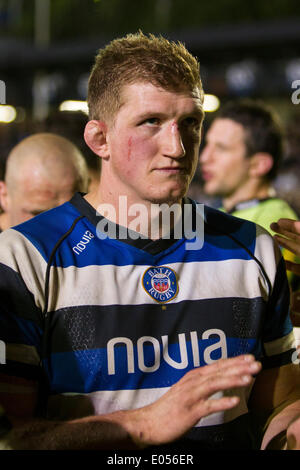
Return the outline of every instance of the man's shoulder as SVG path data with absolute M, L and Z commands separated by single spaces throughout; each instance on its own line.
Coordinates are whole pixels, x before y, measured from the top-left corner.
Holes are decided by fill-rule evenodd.
M 43 258 L 47 259 L 50 253 L 58 241 L 70 228 L 76 219 L 81 215 L 77 210 L 69 201 L 57 207 L 49 210 L 25 222 L 4 231 L 0 235 L 0 251 L 7 250 L 15 252 L 34 249 L 40 252 Z
M 290 206 L 288 202 L 284 200 L 277 197 L 272 197 L 256 201 L 249 201 L 248 205 L 246 201 L 244 204 L 239 204 L 233 214 L 238 216 L 256 217 L 259 215 L 276 220 L 281 217 L 290 218 L 298 218 L 296 213 L 292 207 Z M 255 222 L 255 219 L 252 220 Z
M 278 213 L 281 217 L 288 218 L 293 218 L 298 219 L 298 216 L 295 211 L 288 202 L 283 199 L 276 197 L 269 199 L 265 201 L 265 207 L 272 210 L 273 212 L 278 211 Z
M 209 206 L 204 206 L 205 221 L 208 226 L 214 227 L 218 230 L 229 232 L 237 232 L 247 230 L 253 231 L 254 234 L 256 230 L 256 225 L 254 222 L 244 219 L 235 216 L 227 213 L 221 209 L 213 208 Z
M 270 233 L 273 234 L 270 228 L 270 224 L 276 221 L 280 218 L 284 218 L 299 219 L 296 213 L 288 203 L 284 200 L 276 197 L 273 197 L 258 201 L 249 201 L 248 205 L 247 202 L 238 205 L 236 210 L 231 214 L 239 218 L 250 220 L 255 223 L 262 227 Z
M 205 223 L 206 227 L 205 232 L 207 234 L 213 234 L 222 236 L 222 240 L 226 237 L 231 240 L 249 250 L 253 253 L 257 251 L 258 247 L 268 247 L 267 250 L 274 250 L 274 242 L 269 232 L 263 227 L 256 222 L 227 213 L 221 210 L 205 206 Z M 221 239 L 219 243 L 223 243 Z

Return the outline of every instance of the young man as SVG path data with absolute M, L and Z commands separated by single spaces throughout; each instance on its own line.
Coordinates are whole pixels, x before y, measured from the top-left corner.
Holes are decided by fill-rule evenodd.
M 292 363 L 294 339 L 288 313 L 289 295 L 283 261 L 270 236 L 255 225 L 207 208 L 204 212 L 185 196 L 197 165 L 203 114 L 203 95 L 198 62 L 182 45 L 140 33 L 115 40 L 99 52 L 89 81 L 90 120 L 85 129 L 86 143 L 103 160 L 99 189 L 84 196 L 77 194 L 71 201 L 1 235 L 1 260 L 2 264 L 0 329 L 7 356 L 6 364 L 2 366 L 2 404 L 16 428 L 7 441 L 12 448 L 43 449 L 139 449 L 157 446 L 185 451 L 224 448 L 248 449 L 260 444 L 259 428 L 253 436 L 251 424 L 259 417 L 269 419 L 263 445 L 285 445 L 277 441 L 300 412 L 298 368 Z M 175 205 L 169 228 L 161 219 Z M 190 222 L 195 236 L 176 230 Z M 135 216 L 139 210 L 139 227 Z
M 205 145 L 200 156 L 200 164 L 204 184 L 203 189 L 206 194 L 221 198 L 223 207 L 221 209 L 235 216 L 259 224 L 273 235 L 270 225 L 273 221 L 282 218 L 298 219 L 297 214 L 285 201 L 277 197 L 273 185 L 282 159 L 283 139 L 281 125 L 274 111 L 258 101 L 246 100 L 237 100 L 226 105 L 217 115 L 205 136 Z M 290 282 L 295 290 L 298 285 L 297 279 L 290 277 Z M 293 260 L 289 252 L 284 250 L 283 254 L 286 259 Z
M 272 184 L 277 174 L 282 158 L 283 139 L 281 126 L 274 111 L 257 101 L 247 100 L 239 100 L 229 103 L 220 111 L 208 130 L 205 137 L 205 145 L 200 156 L 200 162 L 204 185 L 204 190 L 208 195 L 221 197 L 224 210 L 229 213 L 246 218 L 262 225 L 266 230 L 270 230 L 269 224 L 278 218 L 282 212 L 297 218 L 295 212 L 283 201 L 277 198 Z M 273 213 L 276 217 L 271 219 Z

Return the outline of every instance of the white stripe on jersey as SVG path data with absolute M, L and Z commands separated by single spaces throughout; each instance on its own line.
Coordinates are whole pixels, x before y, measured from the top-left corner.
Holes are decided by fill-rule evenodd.
M 109 265 L 91 265 L 84 267 L 51 268 L 50 281 L 50 293 L 48 310 L 52 311 L 66 307 L 89 305 L 111 305 L 115 304 L 126 305 L 152 304 L 157 302 L 150 297 L 142 287 L 142 278 L 145 271 L 152 266 L 142 265 L 113 266 Z M 180 302 L 184 300 L 193 300 L 215 298 L 236 297 L 251 298 L 262 297 L 266 300 L 268 296 L 268 289 L 263 275 L 258 265 L 254 260 L 229 259 L 218 261 L 193 262 L 187 263 L 182 262 L 166 264 L 177 273 L 179 280 L 179 293 L 171 302 Z M 21 275 L 29 291 L 33 293 L 37 307 L 43 310 L 44 306 L 44 289 L 45 275 L 47 264 L 40 253 L 24 235 L 12 229 L 7 229 L 1 236 L 6 238 L 7 249 L 0 252 L 0 261 Z M 263 263 L 272 284 L 274 282 L 276 267 L 281 252 L 275 249 L 278 259 L 274 263 L 274 248 L 272 238 L 262 228 L 257 227 L 258 236 L 254 255 Z M 22 254 L 21 259 L 23 263 L 17 263 L 19 250 Z M 94 288 L 95 278 L 97 287 L 96 294 Z
M 0 262 L 20 274 L 27 288 L 33 294 L 36 306 L 43 310 L 44 306 L 44 281 L 47 264 L 46 262 L 39 252 L 26 237 L 17 231 L 12 229 L 8 229 L 1 233 L 2 244 L 5 244 L 5 250 L 0 250 Z
M 264 344 L 265 350 L 267 356 L 277 355 L 278 351 L 283 352 L 289 351 L 295 347 L 295 340 L 294 331 L 292 331 L 287 335 L 285 336 L 269 342 L 265 342 Z
M 121 410 L 136 409 L 153 403 L 169 390 L 169 388 L 128 390 L 106 391 L 100 391 L 84 394 L 67 393 L 58 395 L 51 396 L 48 401 L 48 419 L 75 419 L 81 416 L 87 416 L 92 414 L 99 415 Z M 217 425 L 231 421 L 240 416 L 248 412 L 247 401 L 253 384 L 244 389 L 232 389 L 225 396 L 240 396 L 240 401 L 239 405 L 232 409 L 224 412 L 217 412 L 201 419 L 196 425 L 196 427 Z M 221 398 L 223 392 L 219 392 L 211 396 L 212 399 L 217 398 Z
M 129 265 L 125 266 L 115 266 L 109 265 L 95 266 L 80 267 L 51 268 L 51 277 L 49 301 L 49 309 L 53 311 L 66 307 L 90 305 L 130 305 L 153 304 L 157 303 L 145 290 L 142 285 L 143 273 L 152 266 Z M 257 263 L 253 260 L 231 260 L 208 262 L 172 263 L 166 265 L 177 273 L 178 277 L 179 290 L 177 296 L 173 298 L 172 303 L 180 302 L 186 300 L 193 300 L 232 297 L 252 298 L 263 297 L 266 301 L 268 293 L 267 285 Z
M 268 274 L 271 284 L 273 284 L 275 277 L 278 264 L 282 256 L 281 252 L 278 245 L 267 231 L 262 227 L 256 224 L 256 244 L 254 254 L 257 259 L 264 265 L 264 268 Z

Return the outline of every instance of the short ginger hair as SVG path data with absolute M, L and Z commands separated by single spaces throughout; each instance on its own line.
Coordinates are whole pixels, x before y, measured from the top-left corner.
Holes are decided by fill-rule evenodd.
M 121 105 L 121 94 L 124 86 L 139 82 L 145 82 L 169 91 L 178 92 L 192 92 L 197 89 L 201 99 L 203 102 L 204 95 L 200 75 L 200 65 L 196 57 L 191 54 L 181 42 L 170 41 L 165 38 L 151 34 L 146 35 L 140 31 L 112 41 L 98 52 L 89 78 L 88 93 L 89 119 L 105 120 L 113 120 Z

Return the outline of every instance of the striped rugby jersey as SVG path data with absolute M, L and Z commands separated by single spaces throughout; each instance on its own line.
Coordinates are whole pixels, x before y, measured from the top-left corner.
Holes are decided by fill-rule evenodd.
M 0 267 L 0 338 L 6 345 L 7 362 L 0 365 L 0 371 L 23 377 L 41 377 L 47 391 L 47 417 L 55 419 L 66 419 L 144 406 L 159 398 L 190 369 L 212 363 L 219 359 L 246 353 L 253 353 L 267 369 L 290 362 L 294 339 L 288 313 L 289 292 L 283 260 L 272 239 L 261 227 L 205 206 L 204 243 L 201 249 L 187 250 L 185 237 L 152 241 L 148 239 L 100 239 L 97 235 L 97 223 L 102 219 L 79 192 L 70 201 L 1 234 Z M 231 391 L 240 395 L 240 404 L 234 409 L 203 418 L 185 438 L 208 447 L 249 446 L 248 431 L 243 425 L 248 417 L 247 403 L 251 390 L 251 386 L 240 391 Z M 195 202 L 190 202 L 195 215 Z

